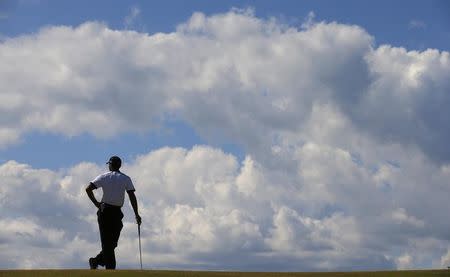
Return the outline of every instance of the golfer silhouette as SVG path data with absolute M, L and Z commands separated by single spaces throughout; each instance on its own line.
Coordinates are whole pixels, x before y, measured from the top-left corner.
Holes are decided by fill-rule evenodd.
M 117 156 L 112 156 L 107 163 L 109 166 L 109 171 L 96 177 L 86 188 L 86 192 L 89 198 L 98 209 L 97 213 L 101 242 L 101 252 L 95 257 L 89 258 L 90 269 L 96 269 L 100 266 L 104 266 L 107 269 L 116 269 L 115 249 L 117 245 L 123 225 L 122 222 L 123 215 L 121 208 L 124 202 L 125 190 L 129 197 L 132 207 L 134 211 L 137 224 L 141 225 L 141 218 L 138 211 L 138 207 L 133 184 L 130 177 L 119 171 L 122 163 L 121 159 Z M 98 202 L 93 192 L 96 188 L 102 188 L 103 194 L 101 202 Z

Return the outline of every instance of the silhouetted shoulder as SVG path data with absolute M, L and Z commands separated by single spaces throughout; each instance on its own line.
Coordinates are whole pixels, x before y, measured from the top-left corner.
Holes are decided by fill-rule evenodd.
M 98 187 L 99 187 L 99 182 L 103 182 L 101 181 L 103 180 L 109 176 L 111 172 L 106 172 L 104 173 L 99 175 L 93 180 L 90 182 L 93 183 Z
M 111 171 L 107 171 L 109 172 L 106 172 L 102 174 L 99 175 L 99 177 L 105 177 L 111 175 Z
M 122 172 L 120 172 L 120 174 L 127 178 L 131 179 L 131 177 L 130 177 L 124 173 Z

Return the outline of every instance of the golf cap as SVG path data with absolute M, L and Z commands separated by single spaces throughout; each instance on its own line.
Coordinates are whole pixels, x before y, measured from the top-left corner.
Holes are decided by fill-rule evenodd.
M 115 167 L 120 167 L 122 162 L 120 158 L 121 157 L 116 156 L 112 156 L 106 164 L 110 164 L 114 166 Z

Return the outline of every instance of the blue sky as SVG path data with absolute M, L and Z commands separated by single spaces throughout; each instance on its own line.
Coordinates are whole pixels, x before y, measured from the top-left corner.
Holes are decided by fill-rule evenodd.
M 37 32 L 43 27 L 57 25 L 77 26 L 87 21 L 97 21 L 104 22 L 112 29 L 130 29 L 151 34 L 159 32 L 173 32 L 178 24 L 186 20 L 196 11 L 211 14 L 226 12 L 233 8 L 253 8 L 256 16 L 265 18 L 276 17 L 289 25 L 300 26 L 310 11 L 314 12 L 316 21 L 335 21 L 346 24 L 355 24 L 361 26 L 374 36 L 377 44 L 388 44 L 413 50 L 424 50 L 428 48 L 450 49 L 450 6 L 447 1 L 327 1 L 175 1 L 120 1 L 113 4 L 108 1 L 57 1 L 35 0 L 11 1 L 3 1 L 0 7 L 3 17 L 0 22 L 0 34 L 7 37 L 13 37 Z M 128 158 L 133 157 L 137 154 L 164 146 L 178 146 L 189 147 L 206 142 L 185 121 L 166 125 L 170 132 L 153 132 L 142 134 L 127 134 L 99 141 L 88 134 L 80 136 L 70 137 L 46 133 L 30 133 L 19 143 L 0 150 L 1 161 L 13 159 L 39 167 L 48 167 L 53 169 L 69 166 L 85 160 L 100 162 L 107 156 L 116 153 Z M 244 152 L 241 147 L 230 141 L 217 143 L 209 142 L 237 155 L 242 159 Z M 133 8 L 139 9 L 139 13 L 130 26 L 126 26 L 126 17 L 130 15 Z
M 314 271 L 446 268 L 450 263 L 450 223 L 447 219 L 450 194 L 450 108 L 450 1 L 88 1 L 0 0 L 0 215 L 0 268 L 86 268 L 88 255 L 93 255 L 99 248 L 94 208 L 85 194 L 85 185 L 106 170 L 105 161 L 113 154 L 125 159 L 124 171 L 133 178 L 142 215 L 142 239 L 145 268 L 293 271 Z M 137 268 L 135 227 L 131 210 L 126 202 L 124 226 L 117 254 L 120 268 Z
M 176 26 L 190 17 L 193 12 L 200 11 L 206 14 L 212 14 L 227 11 L 234 7 L 240 8 L 253 7 L 258 17 L 281 17 L 291 24 L 300 24 L 310 11 L 314 11 L 317 20 L 336 21 L 347 24 L 356 24 L 363 27 L 370 33 L 376 37 L 378 43 L 388 43 L 394 45 L 401 45 L 411 49 L 424 48 L 435 48 L 444 49 L 450 47 L 448 36 L 450 20 L 449 13 L 450 8 L 448 2 L 442 0 L 420 1 L 389 1 L 365 2 L 355 0 L 335 2 L 331 1 L 255 1 L 151 1 L 121 1 L 111 5 L 109 1 L 55 1 L 35 0 L 13 1 L 5 0 L 1 8 L 8 17 L 2 20 L 0 31 L 7 36 L 35 32 L 45 25 L 65 25 L 76 26 L 86 21 L 102 21 L 107 23 L 111 28 L 118 29 L 124 28 L 124 19 L 129 14 L 132 7 L 138 7 L 141 12 L 139 19 L 135 22 L 133 29 L 150 33 L 174 31 Z M 420 22 L 424 25 L 412 27 L 410 22 Z

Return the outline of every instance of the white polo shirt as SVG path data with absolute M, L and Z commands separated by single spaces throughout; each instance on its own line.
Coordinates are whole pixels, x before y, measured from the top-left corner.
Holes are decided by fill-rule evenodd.
M 111 171 L 105 173 L 98 176 L 91 182 L 98 188 L 102 188 L 103 192 L 103 196 L 101 201 L 107 204 L 123 207 L 125 191 L 134 191 L 135 189 L 132 182 L 130 177 L 126 175 L 119 171 Z

